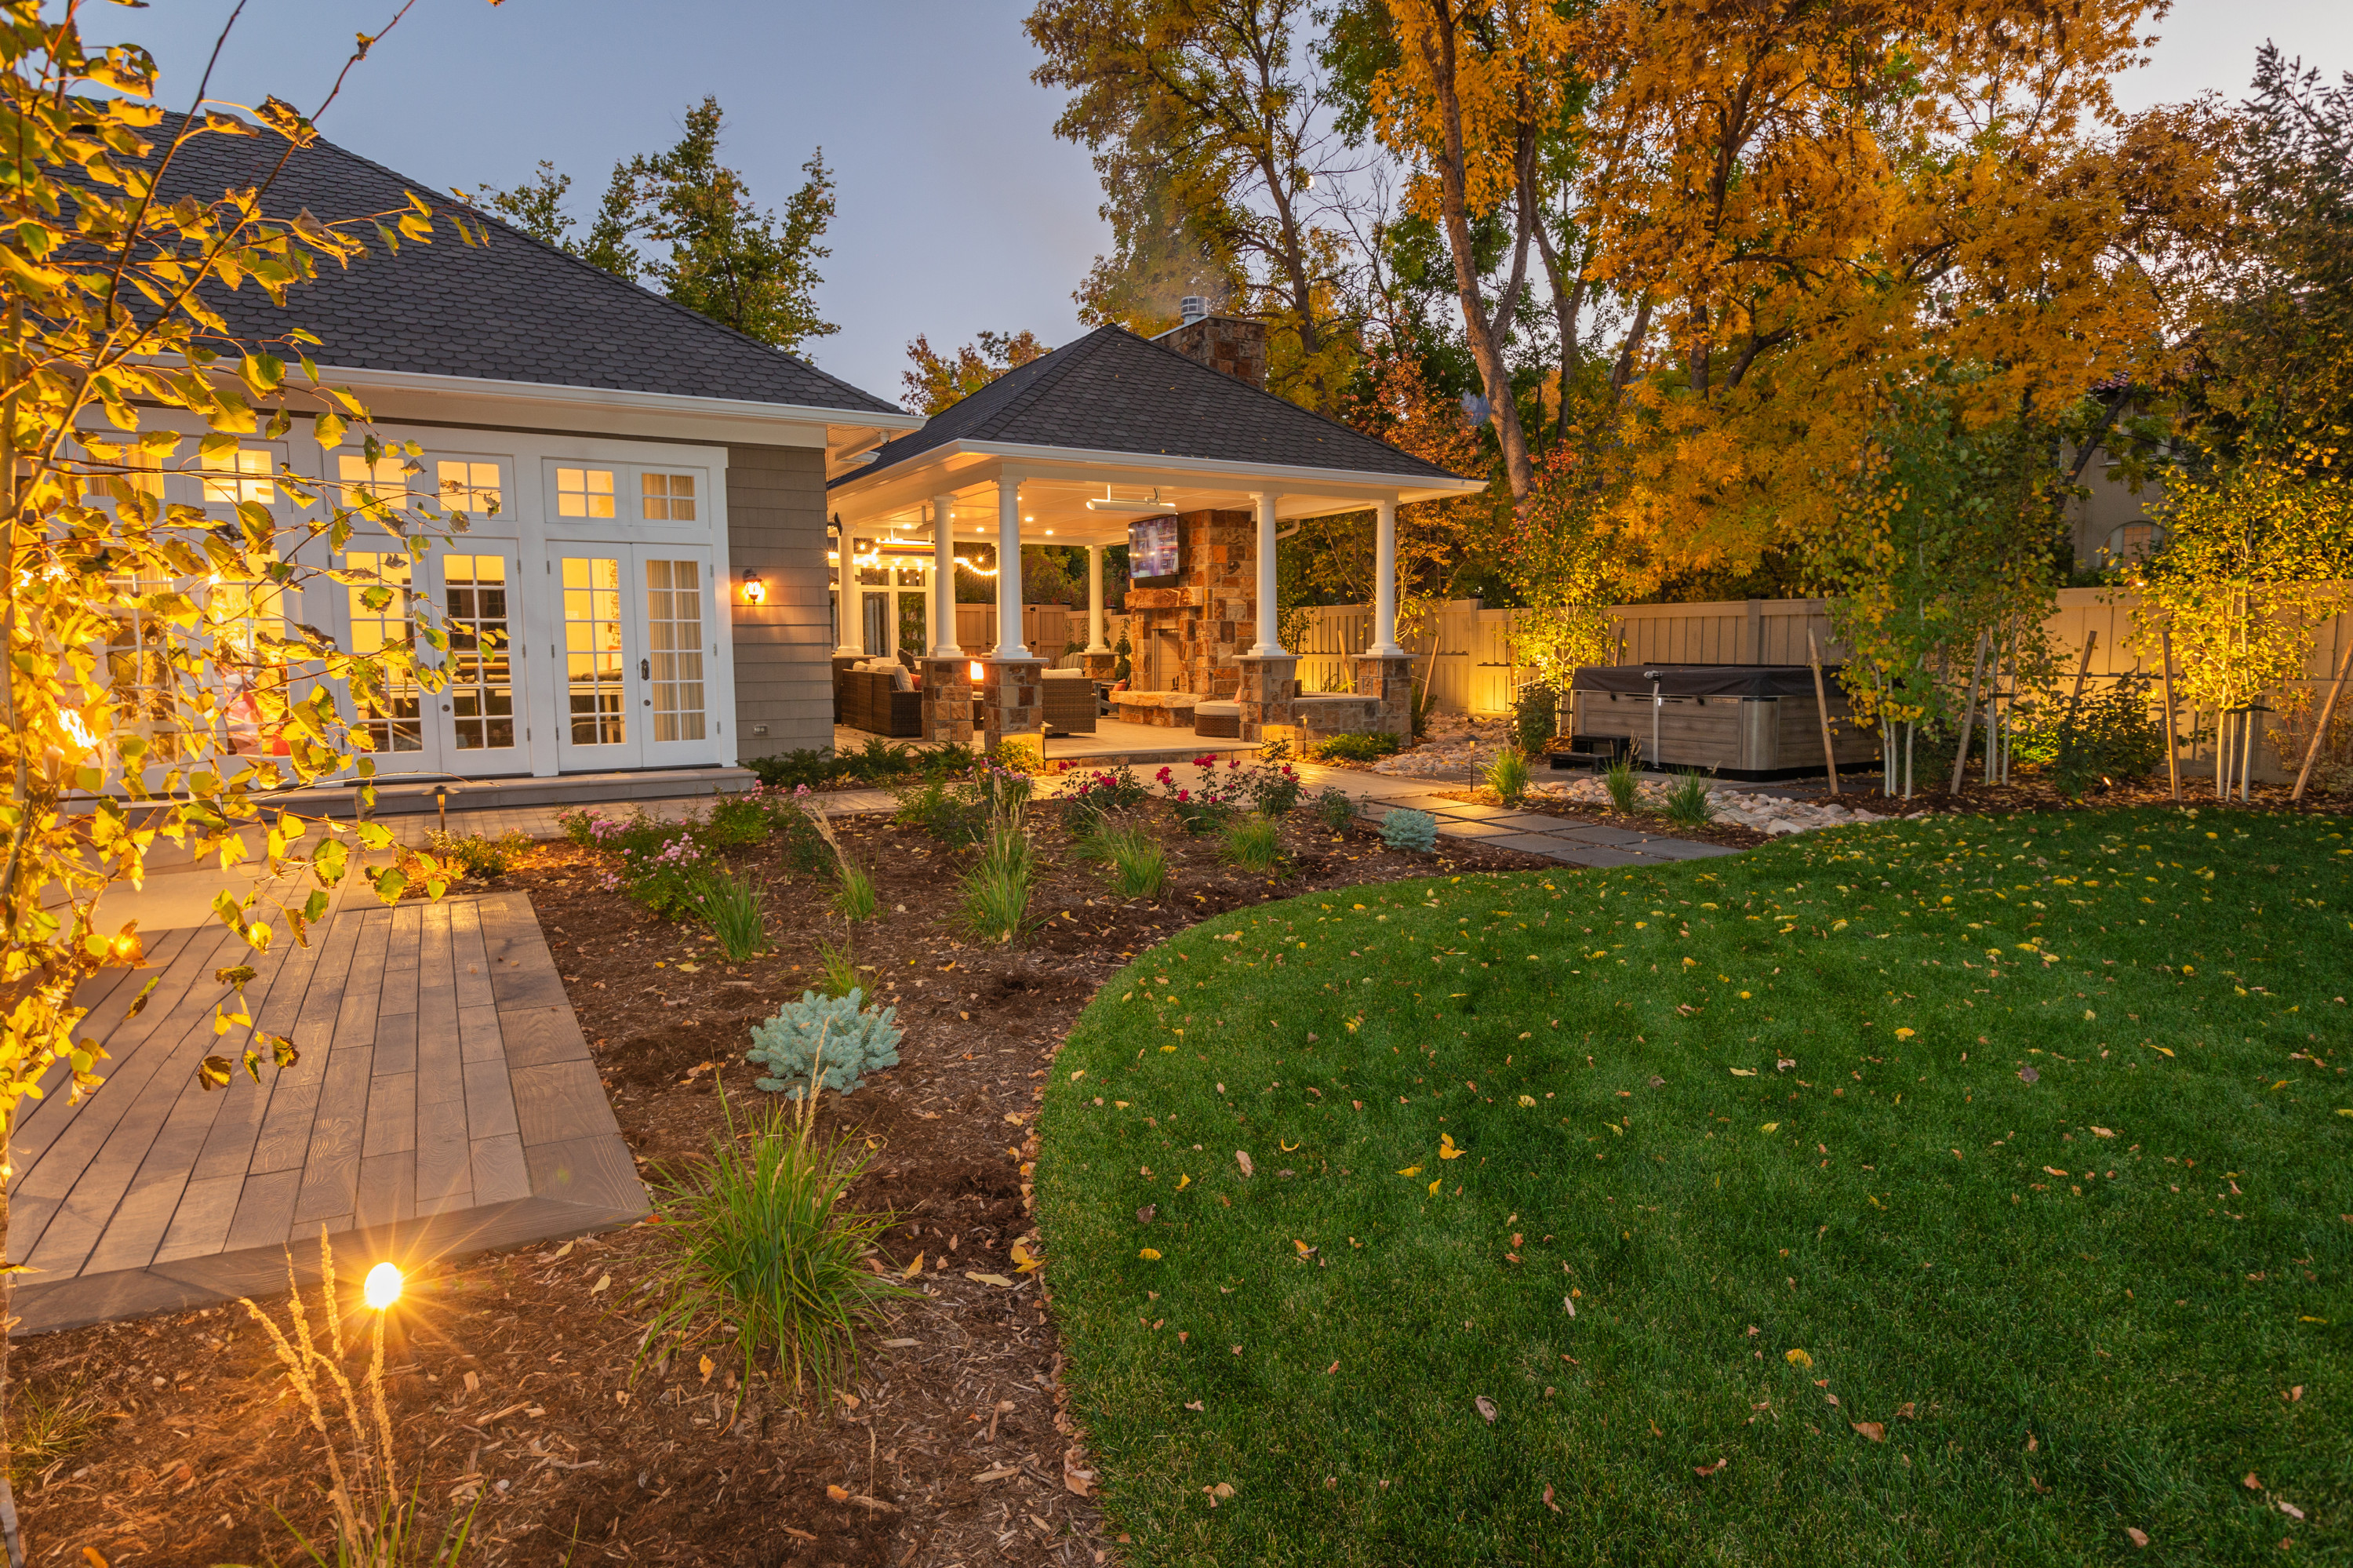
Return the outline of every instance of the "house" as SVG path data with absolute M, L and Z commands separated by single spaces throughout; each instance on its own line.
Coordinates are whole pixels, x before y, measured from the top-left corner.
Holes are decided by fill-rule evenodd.
M 922 423 L 891 403 L 489 218 L 490 244 L 469 247 L 448 233 L 321 273 L 278 307 L 254 285 L 212 296 L 235 334 L 266 340 L 307 328 L 323 379 L 354 391 L 386 442 L 417 441 L 423 458 L 367 462 L 357 432 L 322 450 L 306 416 L 280 440 L 244 437 L 237 451 L 153 481 L 173 500 L 216 507 L 259 501 L 291 522 L 303 514 L 271 476 L 282 467 L 353 498 L 428 499 L 466 514 L 469 526 L 444 546 L 406 557 L 363 531 L 336 565 L 377 572 L 396 596 L 371 609 L 361 590 L 315 580 L 281 609 L 358 651 L 408 634 L 412 592 L 451 620 L 445 690 L 396 692 L 361 718 L 385 776 L 524 781 L 665 769 L 671 788 L 733 773 L 740 759 L 831 744 L 824 484 L 857 454 Z M 324 141 L 291 154 L 267 200 L 271 209 L 341 217 L 397 208 L 425 185 Z M 207 198 L 258 179 L 285 149 L 278 139 L 202 135 L 183 148 L 162 188 Z
M 1151 340 L 1108 324 L 1012 371 L 860 459 L 828 486 L 849 576 L 839 583 L 839 665 L 897 653 L 924 694 L 923 732 L 929 740 L 1031 741 L 1040 734 L 1046 662 L 1065 652 L 1022 643 L 1021 545 L 1086 546 L 1091 589 L 1084 675 L 1108 678 L 1114 658 L 1104 640 L 1102 550 L 1128 545 L 1134 679 L 1112 698 L 1121 719 L 1242 739 L 1410 727 L 1406 659 L 1396 641 L 1396 507 L 1485 487 L 1265 391 L 1264 323 L 1212 315 L 1199 298 L 1187 298 L 1180 325 Z M 1373 512 L 1377 560 L 1374 632 L 1348 694 L 1301 696 L 1295 689 L 1296 655 L 1282 647 L 1277 630 L 1276 542 L 1284 525 L 1316 515 Z M 952 597 L 928 586 L 951 581 L 958 539 L 996 546 L 998 641 L 983 659 L 968 659 L 957 638 Z M 928 628 L 929 648 L 908 646 L 907 627 Z

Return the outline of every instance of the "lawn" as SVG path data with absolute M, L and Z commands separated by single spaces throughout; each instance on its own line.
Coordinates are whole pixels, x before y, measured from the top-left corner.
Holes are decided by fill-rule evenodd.
M 1922 819 L 1785 840 L 1747 854 L 1653 870 L 1463 876 L 1314 895 L 1210 921 L 1145 954 L 1104 987 L 1058 1057 L 1043 1112 L 1036 1192 L 1054 1303 L 1110 1520 L 1140 1563 L 2217 1562 L 2353 1556 L 2353 851 L 2340 820 L 2153 809 L 2097 814 Z

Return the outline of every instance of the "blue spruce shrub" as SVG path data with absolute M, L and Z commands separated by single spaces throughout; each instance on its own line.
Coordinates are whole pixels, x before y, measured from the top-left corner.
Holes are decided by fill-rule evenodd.
M 1388 810 L 1383 818 L 1380 826 L 1381 838 L 1387 847 L 1430 853 L 1435 848 L 1437 823 L 1434 815 L 1422 810 L 1400 808 Z
M 808 1091 L 811 1063 L 821 1061 L 820 1086 L 839 1095 L 856 1091 L 867 1073 L 897 1065 L 902 1032 L 895 1022 L 895 1008 L 865 1011 L 861 991 L 853 988 L 845 997 L 830 998 L 807 991 L 798 1001 L 786 1004 L 767 1022 L 754 1026 L 746 1060 L 770 1072 L 756 1081 L 758 1088 L 798 1100 Z

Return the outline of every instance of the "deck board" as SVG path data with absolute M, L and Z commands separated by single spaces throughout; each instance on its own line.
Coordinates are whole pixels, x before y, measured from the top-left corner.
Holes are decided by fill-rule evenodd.
M 355 895 L 298 943 L 254 958 L 225 927 L 201 927 L 155 937 L 144 968 L 94 978 L 79 1001 L 90 1010 L 83 1027 L 109 1054 L 102 1084 L 79 1105 L 69 1104 L 61 1067 L 19 1132 L 11 1250 L 38 1269 L 16 1288 L 22 1330 L 31 1332 L 275 1288 L 288 1262 L 311 1269 L 322 1228 L 356 1255 L 438 1255 L 554 1238 L 632 1223 L 649 1209 L 528 897 L 508 893 L 384 907 Z M 297 1064 L 206 1092 L 195 1070 L 205 1054 L 238 1054 L 247 1031 L 215 1034 L 213 1007 L 228 994 L 215 969 L 245 961 L 258 971 L 245 992 L 257 1032 L 287 1034 L 301 1054 Z M 122 1015 L 151 978 L 157 989 L 137 1019 Z

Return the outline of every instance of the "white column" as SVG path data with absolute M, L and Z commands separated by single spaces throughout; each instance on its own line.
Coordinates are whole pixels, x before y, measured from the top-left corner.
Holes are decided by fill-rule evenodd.
M 962 657 L 956 632 L 955 570 L 952 530 L 953 496 L 942 495 L 932 498 L 934 554 L 933 575 L 933 659 L 953 659 Z
M 864 658 L 867 652 L 863 641 L 862 589 L 860 582 L 860 573 L 855 563 L 855 542 L 848 527 L 838 535 L 839 564 L 837 575 L 840 625 L 840 643 L 836 652 L 837 656 Z
M 1090 640 L 1086 652 L 1090 653 L 1105 653 L 1111 651 L 1105 643 L 1105 598 L 1103 574 L 1103 546 L 1091 544 L 1088 548 L 1089 576 L 1089 623 Z
M 1030 656 L 1022 638 L 1022 585 L 1020 557 L 1018 479 L 1005 476 L 997 481 L 999 508 L 997 611 L 998 635 L 994 656 L 999 659 L 1025 659 Z
M 1284 654 L 1278 638 L 1276 508 L 1278 497 L 1271 491 L 1254 493 L 1257 508 L 1256 553 L 1257 643 L 1248 652 L 1253 658 Z
M 1403 656 L 1404 651 L 1396 641 L 1397 601 L 1397 501 L 1393 498 L 1383 498 L 1377 503 L 1377 546 L 1373 638 L 1366 652 L 1377 656 Z

